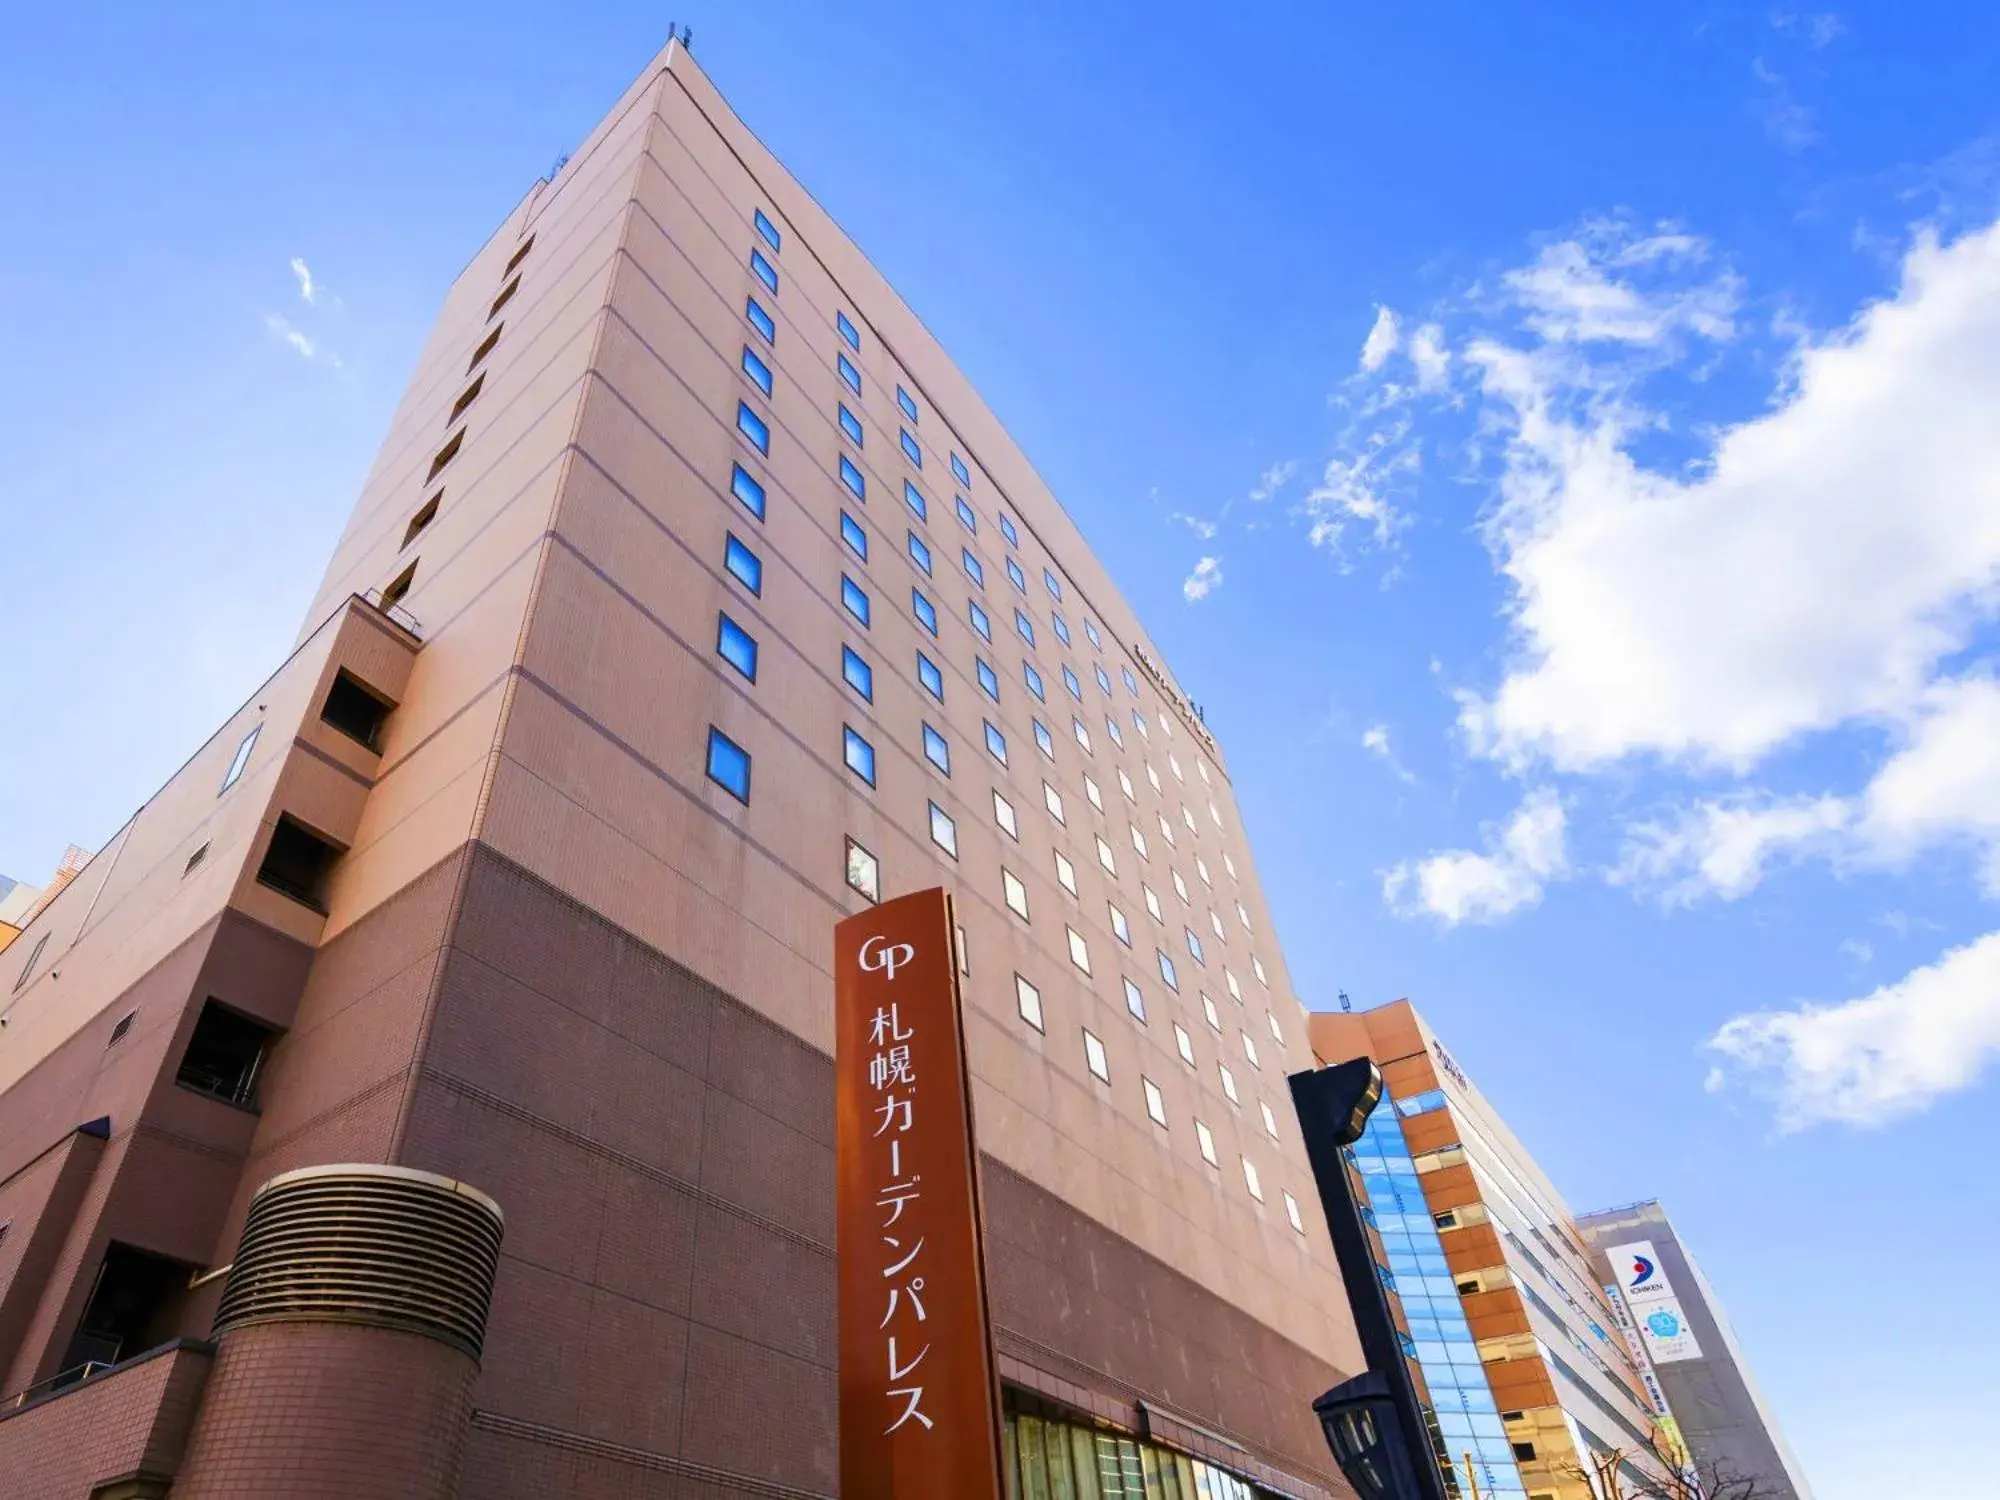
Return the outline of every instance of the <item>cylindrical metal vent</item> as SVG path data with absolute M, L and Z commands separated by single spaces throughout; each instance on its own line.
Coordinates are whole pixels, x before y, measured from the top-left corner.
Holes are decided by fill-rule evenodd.
M 491 1198 L 466 1184 L 424 1172 L 382 1165 L 346 1164 L 308 1168 L 280 1175 L 263 1185 L 253 1198 L 216 1320 L 217 1334 L 249 1324 L 294 1321 L 350 1323 L 398 1329 L 434 1338 L 479 1359 L 504 1225 L 503 1214 Z

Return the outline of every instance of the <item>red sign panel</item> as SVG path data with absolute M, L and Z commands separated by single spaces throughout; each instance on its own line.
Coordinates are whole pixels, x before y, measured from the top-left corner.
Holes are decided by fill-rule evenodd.
M 934 889 L 902 897 L 840 922 L 835 929 L 838 1280 L 839 1284 L 840 1494 L 847 1500 L 995 1500 L 1001 1494 L 999 1407 L 986 1298 L 981 1221 L 949 895 Z

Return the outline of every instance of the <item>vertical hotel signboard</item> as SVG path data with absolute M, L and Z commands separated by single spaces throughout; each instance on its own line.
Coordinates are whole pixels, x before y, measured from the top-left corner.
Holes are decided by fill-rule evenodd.
M 1656 1365 L 1702 1358 L 1702 1352 L 1650 1241 L 1641 1240 L 1610 1247 L 1606 1253 L 1647 1350 Z
M 996 1500 L 1000 1493 L 999 1404 L 987 1306 L 981 1222 L 950 897 L 934 888 L 894 900 L 842 921 L 835 928 L 840 1494 L 853 1500 Z

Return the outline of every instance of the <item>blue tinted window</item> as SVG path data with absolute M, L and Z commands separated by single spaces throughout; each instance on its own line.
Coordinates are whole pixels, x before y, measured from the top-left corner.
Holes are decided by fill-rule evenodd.
M 731 491 L 735 498 L 752 514 L 761 520 L 766 515 L 766 497 L 764 487 L 738 464 L 733 466 L 731 481 Z
M 855 464 L 843 454 L 839 459 L 838 470 L 841 481 L 856 497 L 865 501 L 865 477 Z
M 873 702 L 872 667 L 850 647 L 842 647 L 842 673 L 844 680 L 865 700 Z
M 1005 539 L 1010 545 L 1019 546 L 1018 534 L 1011 519 L 1003 513 L 998 517 L 998 524 Z
M 749 803 L 752 762 L 748 752 L 711 725 L 706 756 L 706 775 L 745 804 Z
M 1178 981 L 1176 969 L 1171 958 L 1162 951 L 1156 950 L 1159 969 L 1162 979 L 1170 989 L 1178 990 Z
M 745 375 L 767 396 L 772 393 L 773 385 L 772 375 L 769 366 L 750 347 L 744 346 L 742 353 L 741 367 Z
M 1044 568 L 1044 579 L 1045 587 L 1052 597 L 1058 600 L 1062 599 L 1062 591 L 1060 583 L 1050 569 Z
M 896 390 L 896 399 L 898 407 L 902 412 L 913 424 L 919 420 L 918 410 L 912 398 L 906 390 L 899 384 Z
M 1065 664 L 1061 670 L 1062 675 L 1065 686 L 1073 698 L 1080 702 L 1082 696 L 1080 680 L 1072 669 Z
M 1056 635 L 1065 646 L 1070 646 L 1072 642 L 1071 634 L 1066 622 L 1059 612 L 1052 611 L 1051 620 Z
M 870 623 L 870 604 L 869 595 L 844 573 L 842 577 L 841 595 L 843 605 L 852 616 L 865 627 Z
M 858 352 L 859 346 L 859 338 L 857 329 L 844 312 L 836 310 L 836 324 L 840 337 L 852 348 Z
M 985 745 L 990 754 L 1003 765 L 1007 763 L 1007 748 L 1004 735 L 989 721 L 983 721 Z
M 984 584 L 983 566 L 975 556 L 967 549 L 962 549 L 961 557 L 964 571 L 976 584 L 983 588 Z
M 1045 756 L 1053 760 L 1053 741 L 1050 733 L 1045 724 L 1038 719 L 1033 719 L 1032 724 L 1035 739 L 1038 747 Z
M 927 500 L 911 481 L 906 480 L 903 489 L 904 499 L 909 508 L 921 519 L 927 519 Z
M 921 684 L 932 696 L 942 702 L 944 695 L 944 684 L 941 672 L 937 665 L 921 651 L 917 651 L 918 674 Z
M 1107 695 L 1113 693 L 1113 686 L 1111 680 L 1102 665 L 1094 665 L 1094 673 L 1100 689 Z
M 921 448 L 906 429 L 899 429 L 899 439 L 902 450 L 914 467 L 921 468 L 922 464 Z
M 725 567 L 754 595 L 761 595 L 762 563 L 757 555 L 732 533 L 727 535 L 725 550 Z
M 990 620 L 985 610 L 975 601 L 969 601 L 968 610 L 970 621 L 981 637 L 990 643 L 992 639 L 992 633 Z
M 1085 633 L 1092 646 L 1101 649 L 1102 643 L 1098 630 L 1094 622 L 1086 615 L 1084 622 Z
M 913 588 L 912 593 L 912 610 L 917 619 L 934 638 L 938 632 L 938 622 L 935 606 L 921 591 Z
M 746 317 L 768 342 L 775 342 L 775 323 L 770 315 L 753 296 L 746 299 Z
M 976 534 L 977 530 L 977 520 L 975 512 L 963 496 L 955 496 L 955 508 L 959 521 L 969 530 Z
M 994 669 L 983 659 L 976 658 L 976 673 L 980 687 L 996 703 L 999 698 L 999 682 Z
M 875 751 L 871 743 L 851 727 L 843 726 L 844 759 L 848 768 L 870 787 L 875 786 Z
M 933 571 L 931 549 L 913 532 L 909 532 L 907 539 L 907 546 L 910 557 L 928 577 Z
M 744 676 L 754 683 L 757 673 L 758 642 L 726 614 L 719 614 L 718 622 L 717 654 L 737 669 Z
M 837 354 L 837 370 L 842 381 L 858 396 L 861 391 L 861 380 L 857 369 L 844 354 Z
M 1138 687 L 1135 679 L 1129 668 L 1121 667 L 1121 677 L 1128 692 L 1134 697 L 1138 696 Z
M 1047 702 L 1043 680 L 1039 672 L 1031 663 L 1023 662 L 1023 673 L 1026 684 L 1029 689 L 1039 701 Z
M 1006 561 L 1006 570 L 1011 581 L 1018 591 L 1025 593 L 1026 589 L 1025 575 L 1015 558 L 1009 557 Z
M 843 510 L 840 521 L 840 532 L 843 543 L 859 558 L 865 561 L 868 555 L 868 539 L 865 530 L 847 513 Z
M 1106 722 L 1107 731 L 1111 739 L 1122 748 L 1124 743 L 1120 727 L 1116 719 L 1107 715 Z
M 736 426 L 741 434 L 761 453 L 769 455 L 769 425 L 745 403 L 739 402 Z
M 774 252 L 778 252 L 781 247 L 779 231 L 761 209 L 755 209 L 753 222 L 757 232 L 766 242 Z
M 925 757 L 941 771 L 949 776 L 950 770 L 949 746 L 944 736 L 929 724 L 925 723 L 922 731 Z
M 1032 646 L 1035 642 L 1035 636 L 1032 623 L 1022 610 L 1017 608 L 1014 613 L 1017 632 L 1023 640 Z
M 970 487 L 972 480 L 968 469 L 957 453 L 951 452 L 949 459 L 951 470 L 960 484 Z
M 843 403 L 838 405 L 838 420 L 843 432 L 858 448 L 865 446 L 863 427 L 858 419 Z
M 750 261 L 753 272 L 772 294 L 776 294 L 778 290 L 778 277 L 775 269 L 760 251 L 752 249 Z

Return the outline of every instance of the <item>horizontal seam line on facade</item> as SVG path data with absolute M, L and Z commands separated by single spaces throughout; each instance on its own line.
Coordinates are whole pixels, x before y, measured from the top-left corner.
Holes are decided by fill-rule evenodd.
M 295 734 L 293 741 L 294 747 L 308 756 L 354 782 L 365 790 L 372 790 L 377 781 L 346 765 L 330 753 L 309 741 L 301 734 Z
M 780 1500 L 836 1500 L 826 1492 L 804 1489 L 670 1455 L 624 1445 L 540 1423 L 510 1417 L 482 1408 L 472 1409 L 471 1425 L 499 1434 L 580 1453 L 605 1457 L 635 1466 L 725 1484 L 729 1487 Z

